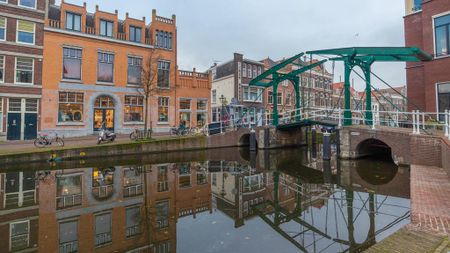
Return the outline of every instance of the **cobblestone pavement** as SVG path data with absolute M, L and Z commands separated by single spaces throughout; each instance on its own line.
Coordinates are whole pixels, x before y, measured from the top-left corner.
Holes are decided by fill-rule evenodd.
M 413 225 L 421 228 L 439 233 L 450 235 L 450 178 L 444 169 L 436 167 L 412 165 L 411 168 L 411 220 Z
M 44 150 L 49 149 L 55 149 L 59 148 L 55 146 L 50 146 L 47 148 L 36 148 L 34 145 L 34 140 L 30 140 L 26 141 L 10 141 L 0 142 L 0 155 L 9 154 L 29 152 Z M 96 146 L 97 139 L 98 135 L 91 135 L 87 136 L 72 138 L 64 138 L 65 148 L 87 147 L 92 146 Z M 115 143 L 122 143 L 131 142 L 128 134 L 118 134 Z M 152 137 L 158 139 L 156 138 L 161 138 L 168 137 L 167 133 L 163 135 L 161 134 L 153 134 Z

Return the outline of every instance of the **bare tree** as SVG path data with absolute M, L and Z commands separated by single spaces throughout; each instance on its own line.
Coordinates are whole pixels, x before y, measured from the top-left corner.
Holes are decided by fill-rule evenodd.
M 144 135 L 146 138 L 151 137 L 152 123 L 150 120 L 150 131 L 148 131 L 148 119 L 149 111 L 150 109 L 150 116 L 152 107 L 149 104 L 153 95 L 153 93 L 157 88 L 157 77 L 158 73 L 157 62 L 159 56 L 155 55 L 155 49 L 151 49 L 150 53 L 146 59 L 145 58 L 145 63 L 141 67 L 141 79 L 142 87 L 138 88 L 139 93 L 144 97 L 145 108 L 144 117 Z M 147 133 L 150 132 L 150 135 Z M 150 118 L 151 120 L 151 115 Z

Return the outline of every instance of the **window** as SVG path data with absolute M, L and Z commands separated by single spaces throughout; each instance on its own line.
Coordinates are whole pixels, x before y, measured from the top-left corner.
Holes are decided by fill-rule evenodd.
M 165 228 L 169 226 L 169 219 L 168 221 L 169 215 L 169 201 L 167 200 L 163 201 L 156 202 L 155 206 L 156 212 L 156 228 L 161 229 Z
M 113 37 L 114 22 L 104 20 L 100 20 L 100 35 L 102 36 Z
M 244 101 L 257 102 L 262 102 L 262 89 L 251 87 L 243 87 L 243 95 Z
M 142 58 L 132 57 L 128 57 L 128 84 L 139 85 L 141 85 L 141 74 Z
M 143 194 L 143 183 L 142 172 L 144 171 L 144 167 L 140 166 L 136 166 L 136 167 L 131 168 L 124 171 L 123 184 L 123 196 L 125 197 L 129 197 L 138 196 Z
M 205 171 L 197 171 L 196 175 L 197 177 L 197 185 L 202 185 L 207 184 L 208 180 L 207 179 L 207 175 Z
M 258 68 L 258 75 L 261 75 L 262 73 L 262 68 L 260 65 Z
M 166 61 L 158 61 L 158 73 L 157 84 L 158 88 L 169 88 L 170 84 L 170 62 Z
M 257 76 L 257 66 L 253 66 L 253 77 L 256 78 Z
M 179 168 L 179 187 L 181 188 L 190 187 L 191 185 L 191 171 L 190 164 L 181 164 Z
M 291 105 L 291 96 L 293 96 L 289 93 L 287 94 L 286 95 L 286 103 L 285 101 L 286 105 Z
M 104 214 L 100 214 L 95 216 L 95 246 L 101 246 L 109 243 L 112 241 L 111 226 L 111 220 L 112 214 L 110 213 L 106 213 Z
M 168 119 L 169 105 L 169 97 L 159 97 L 158 100 L 158 122 L 165 123 L 167 123 L 169 118 Z
M 172 33 L 163 31 L 156 30 L 156 38 L 155 43 L 156 47 L 161 48 L 168 49 L 172 49 Z
M 247 66 L 248 72 L 247 78 L 248 76 L 248 78 L 252 78 L 252 66 L 250 65 Z
M 182 110 L 190 110 L 191 108 L 191 99 L 180 98 L 180 102 L 179 109 Z
M 83 122 L 83 101 L 84 103 L 83 93 L 65 92 L 59 92 L 59 103 L 58 118 L 58 122 Z
M 79 221 L 75 220 L 74 221 L 70 221 L 62 222 L 59 223 L 59 252 L 69 253 L 78 252 L 78 222 Z
M 130 26 L 130 41 L 137 42 L 141 42 L 142 33 L 142 29 L 138 27 Z
M 4 56 L 0 55 L 0 82 L 4 82 L 4 64 L 5 58 Z
M 243 77 L 247 77 L 247 64 L 245 63 L 243 63 L 243 67 L 242 72 Z
M 170 253 L 171 251 L 171 246 L 170 241 L 164 241 L 166 242 L 157 243 L 155 246 L 155 253 Z
M 142 96 L 125 96 L 125 116 L 124 121 L 127 122 L 143 122 L 143 118 L 144 114 L 143 112 L 144 106 L 144 100 Z
M 65 19 L 66 25 L 66 29 L 76 31 L 81 31 L 81 15 L 73 13 L 67 12 L 66 15 L 66 21 Z
M 282 105 L 283 100 L 282 95 L 282 93 L 277 93 L 277 103 L 278 105 Z
M 35 23 L 21 20 L 18 20 L 17 23 L 17 42 L 29 44 L 34 44 L 35 27 Z
M 424 0 L 414 0 L 414 1 L 413 11 L 418 11 L 422 9 L 422 1 Z
M 450 14 L 440 17 L 434 19 L 435 30 L 436 56 L 442 56 L 447 55 L 449 54 L 450 44 Z
M 82 199 L 81 175 L 74 176 L 62 176 L 57 178 L 57 192 L 56 199 L 57 209 L 62 209 L 81 205 Z
M 30 226 L 29 221 L 20 221 L 22 222 L 11 223 L 10 226 L 10 241 L 11 243 L 10 248 L 12 252 L 13 252 L 25 249 L 29 247 L 29 240 L 30 240 L 29 236 L 30 230 L 29 232 Z
M 164 192 L 169 190 L 168 181 L 168 167 L 166 166 L 159 166 L 158 169 L 158 178 L 157 176 L 158 184 L 158 192 Z
M 7 19 L 4 17 L 0 17 L 0 40 L 4 41 L 5 39 L 6 41 L 6 27 Z
M 438 111 L 441 113 L 445 112 L 445 110 L 450 110 L 450 83 L 445 83 L 443 84 L 439 84 L 438 87 Z M 440 114 L 439 120 L 442 121 L 446 120 L 445 119 L 443 114 Z
M 30 8 L 34 8 L 35 10 L 36 6 L 36 0 L 19 0 L 19 6 L 27 7 Z
M 197 110 L 200 111 L 206 111 L 207 109 L 207 100 L 205 99 L 198 99 L 197 102 Z
M 81 73 L 82 55 L 82 51 L 81 49 L 71 48 L 63 48 L 63 79 L 81 80 Z
M 31 58 L 27 58 L 17 57 L 16 60 L 16 83 L 32 84 L 33 82 L 33 78 L 34 60 Z
M 98 55 L 98 76 L 97 80 L 100 82 L 105 82 L 112 83 L 113 81 L 114 58 L 114 55 L 112 54 L 99 52 Z
M 141 207 L 137 206 L 135 207 L 131 207 L 126 209 L 126 237 L 128 238 L 136 235 L 140 233 L 140 228 L 139 224 L 141 221 L 141 215 L 140 208 Z
M 268 93 L 268 102 L 269 104 L 273 104 L 273 93 L 274 92 L 270 91 Z
M 3 208 L 9 209 L 10 208 L 15 208 L 28 206 L 32 205 L 36 203 L 36 198 L 35 194 L 36 190 L 36 183 L 34 180 L 35 176 L 35 172 L 14 172 L 10 173 L 6 173 L 4 184 L 4 197 Z M 12 101 L 10 100 L 10 106 Z M 19 101 L 14 102 L 20 102 L 20 98 Z
M 216 103 L 217 101 L 217 91 L 216 90 L 212 90 L 212 103 Z

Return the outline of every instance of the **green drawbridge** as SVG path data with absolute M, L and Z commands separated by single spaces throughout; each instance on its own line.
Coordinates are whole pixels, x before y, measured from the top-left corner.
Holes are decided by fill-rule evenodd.
M 344 73 L 345 77 L 344 82 L 344 125 L 352 125 L 350 81 L 351 73 L 356 67 L 360 67 L 364 74 L 364 79 L 366 84 L 365 91 L 366 100 L 365 109 L 365 124 L 372 125 L 373 117 L 371 99 L 372 95 L 371 70 L 372 65 L 376 62 L 411 62 L 430 61 L 433 57 L 416 47 L 352 47 L 350 48 L 343 48 L 309 51 L 305 53 L 301 53 L 283 61 L 269 69 L 251 81 L 249 85 L 266 88 L 272 87 L 273 94 L 277 94 L 278 87 L 281 82 L 288 80 L 294 86 L 296 99 L 295 108 L 295 121 L 298 122 L 305 119 L 301 119 L 301 93 L 300 95 L 301 80 L 300 75 L 321 65 L 328 61 L 343 61 L 345 69 Z M 299 64 L 302 58 L 306 54 L 312 55 L 329 56 L 327 59 L 306 65 Z M 273 101 L 272 124 L 278 127 L 279 123 L 278 103 L 276 95 L 273 95 Z M 284 68 L 290 64 L 297 66 L 299 68 L 287 73 L 279 72 Z

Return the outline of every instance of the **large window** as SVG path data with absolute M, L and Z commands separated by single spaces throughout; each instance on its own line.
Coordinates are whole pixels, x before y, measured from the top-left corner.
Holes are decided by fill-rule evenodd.
M 19 6 L 21 6 L 31 8 L 36 8 L 36 0 L 19 0 Z
M 158 30 L 156 30 L 156 39 L 155 43 L 156 47 L 161 48 L 168 49 L 172 49 L 172 33 Z
M 262 102 L 262 89 L 251 87 L 244 87 L 243 90 L 244 93 L 243 94 L 244 101 L 257 102 Z
M 77 220 L 74 220 L 70 221 L 63 221 L 59 223 L 59 252 L 68 253 L 78 252 L 78 222 Z
M 142 58 L 134 57 L 128 57 L 128 84 L 136 85 L 140 85 L 141 83 L 141 74 Z
M 111 83 L 113 82 L 114 62 L 114 54 L 99 52 L 98 55 L 98 79 L 96 79 L 100 82 L 106 82 Z
M 124 171 L 123 184 L 123 196 L 125 197 L 129 197 L 138 196 L 143 194 L 143 178 L 141 172 L 142 171 L 144 171 L 144 167 L 140 166 L 138 166 L 131 169 L 126 170 Z
M 35 36 L 35 23 L 27 21 L 19 20 L 17 22 L 17 42 L 29 44 L 34 44 Z
M 111 242 L 112 240 L 112 214 L 110 213 L 106 213 L 104 214 L 100 214 L 95 216 L 95 246 L 99 246 L 107 244 Z
M 128 238 L 136 235 L 140 233 L 140 230 L 141 214 L 139 205 L 134 207 L 131 207 L 126 209 L 126 237 Z
M 20 251 L 29 247 L 30 222 L 28 220 L 26 221 L 16 222 L 10 224 L 10 239 L 11 243 L 10 247 L 12 252 Z
M 100 35 L 102 36 L 113 37 L 113 35 L 114 23 L 110 21 L 102 20 L 100 20 Z
M 4 65 L 5 57 L 2 55 L 0 55 L 0 82 L 4 82 Z
M 207 109 L 207 104 L 208 100 L 204 99 L 198 99 L 197 102 L 197 110 L 200 111 L 206 111 Z
M 181 164 L 179 168 L 179 188 L 182 188 L 191 187 L 191 171 L 190 164 Z
M 212 103 L 216 103 L 217 101 L 217 91 L 216 90 L 212 90 Z
M 57 188 L 56 199 L 57 209 L 62 209 L 81 205 L 82 199 L 82 194 L 81 175 L 76 175 L 74 176 L 62 176 L 57 178 Z
M 81 15 L 68 12 L 66 14 L 66 21 L 65 19 L 66 25 L 66 29 L 76 31 L 81 31 Z
M 59 92 L 59 103 L 58 118 L 58 122 L 83 122 L 83 93 L 67 92 Z
M 144 106 L 144 100 L 142 96 L 125 96 L 125 116 L 124 121 L 127 122 L 143 122 L 143 118 L 144 114 L 143 112 Z
M 33 84 L 33 80 L 34 60 L 31 58 L 16 57 L 16 83 Z
M 190 110 L 191 108 L 191 99 L 181 98 L 180 97 L 180 102 L 179 109 L 182 110 Z
M 277 103 L 278 105 L 282 105 L 283 103 L 283 98 L 282 93 L 278 92 L 280 93 L 277 93 Z
M 442 56 L 447 55 L 449 54 L 450 44 L 450 14 L 440 17 L 434 19 L 435 31 L 436 54 L 436 56 Z
M 169 119 L 169 97 L 159 97 L 158 100 L 158 122 L 165 123 L 167 123 Z
M 445 112 L 445 110 L 450 110 L 450 83 L 446 83 L 444 84 L 439 84 L 438 87 L 438 111 L 441 113 Z M 444 121 L 445 119 L 443 114 L 440 114 L 440 118 L 439 116 L 440 121 Z
M 81 49 L 71 48 L 63 48 L 63 78 L 66 79 L 81 80 L 81 73 L 82 55 L 82 51 Z
M 169 226 L 169 201 L 167 200 L 163 201 L 160 201 L 155 204 L 156 214 L 156 228 L 161 229 L 165 228 Z
M 130 26 L 130 32 L 129 30 L 130 36 L 129 34 L 130 41 L 137 42 L 141 42 L 142 33 L 142 29 L 138 27 L 132 26 Z
M 168 166 L 158 166 L 158 178 L 157 176 L 158 183 L 158 187 L 157 191 L 160 192 L 165 192 L 169 190 L 168 179 Z
M 286 95 L 286 102 L 285 100 L 286 105 L 291 105 L 291 99 L 292 95 L 289 93 L 287 94 Z
M 268 93 L 268 104 L 273 104 L 273 93 L 274 92 L 270 91 Z
M 157 84 L 158 88 L 169 88 L 170 86 L 170 62 L 166 61 L 158 61 L 158 73 Z
M 5 39 L 6 41 L 6 25 L 7 19 L 4 17 L 0 17 L 0 40 L 4 41 Z

